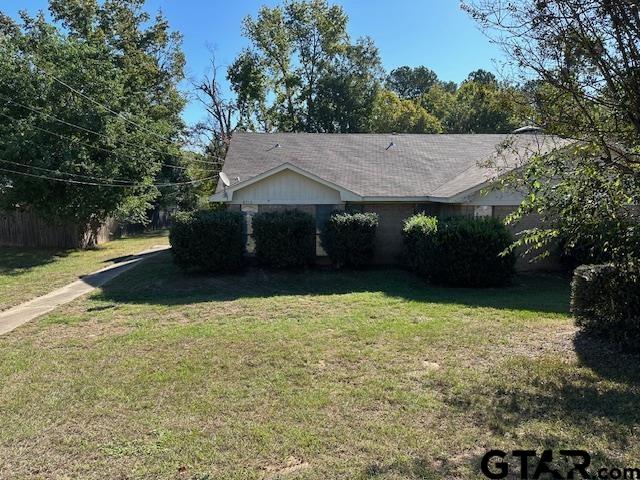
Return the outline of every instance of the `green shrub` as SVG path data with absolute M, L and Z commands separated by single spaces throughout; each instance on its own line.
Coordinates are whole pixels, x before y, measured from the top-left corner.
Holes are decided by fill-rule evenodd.
M 419 213 L 405 220 L 403 230 L 404 254 L 405 260 L 409 267 L 421 276 L 427 277 L 427 274 L 430 270 L 430 263 L 433 253 L 435 237 L 438 226 L 438 218 Z
M 626 350 L 640 351 L 640 272 L 610 264 L 586 265 L 577 267 L 574 272 L 571 288 L 571 311 L 574 316 L 577 325 L 585 331 L 609 338 Z
M 329 218 L 322 236 L 322 243 L 324 248 L 334 264 L 339 268 L 345 266 L 358 268 L 368 264 L 374 256 L 375 250 L 375 236 L 379 221 L 378 215 L 374 213 L 352 213 L 340 211 L 335 211 Z
M 174 261 L 184 269 L 196 271 L 219 272 L 228 272 L 240 270 L 244 265 L 244 248 L 243 219 L 240 213 L 221 210 L 213 212 L 184 212 L 177 214 L 174 218 L 169 238 L 172 249 Z
M 261 264 L 269 267 L 282 268 L 296 268 L 303 267 L 313 262 L 315 258 L 315 220 L 311 215 L 297 210 L 290 210 L 282 212 L 268 212 L 256 214 L 253 218 L 253 237 L 255 242 L 256 256 Z
M 420 214 L 406 220 L 403 232 L 406 258 L 409 266 L 435 284 L 450 286 L 477 287 L 486 287 L 503 285 L 509 282 L 514 272 L 515 256 L 512 252 L 506 255 L 500 255 L 513 241 L 513 237 L 504 225 L 496 219 L 459 217 L 442 220 Z

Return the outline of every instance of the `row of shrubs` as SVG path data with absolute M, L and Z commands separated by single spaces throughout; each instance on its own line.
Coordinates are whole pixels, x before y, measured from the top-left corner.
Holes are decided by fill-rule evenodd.
M 403 231 L 406 263 L 416 272 L 433 283 L 456 286 L 494 286 L 507 283 L 513 274 L 515 258 L 513 254 L 501 255 L 513 240 L 503 224 L 493 219 L 455 218 L 443 220 L 419 214 L 406 219 Z M 219 272 L 237 271 L 244 266 L 244 224 L 242 215 L 238 212 L 219 211 L 181 214 L 176 217 L 170 238 L 174 257 L 177 263 L 186 269 Z M 316 225 L 313 216 L 297 210 L 280 212 L 267 212 L 254 215 L 252 224 L 256 258 L 262 266 L 274 268 L 302 268 L 314 262 Z M 375 213 L 354 213 L 341 211 L 331 214 L 321 236 L 322 245 L 336 268 L 358 268 L 368 265 L 374 257 L 376 232 L 379 220 Z
M 175 261 L 185 269 L 215 272 L 234 272 L 244 267 L 244 223 L 241 213 L 228 211 L 183 213 L 176 216 L 170 234 L 170 240 Z M 316 254 L 315 235 L 316 231 L 315 220 L 311 215 L 297 210 L 280 212 L 265 212 L 253 216 L 252 225 L 256 257 L 262 266 L 274 268 L 300 268 L 313 264 Z M 370 262 L 374 255 L 375 235 L 378 224 L 378 216 L 373 213 L 358 213 L 334 212 L 330 217 L 321 238 L 324 247 L 336 267 L 361 267 Z
M 516 257 L 512 251 L 506 252 L 508 248 L 513 242 L 513 237 L 506 227 L 498 220 L 491 218 L 473 218 L 461 217 L 442 220 L 422 214 L 417 214 L 405 221 L 403 232 L 406 262 L 415 272 L 433 283 L 447 286 L 488 287 L 503 285 L 509 283 L 514 273 Z

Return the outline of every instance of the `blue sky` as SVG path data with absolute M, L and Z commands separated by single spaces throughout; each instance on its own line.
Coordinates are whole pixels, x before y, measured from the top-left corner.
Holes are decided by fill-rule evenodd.
M 496 71 L 495 59 L 501 59 L 501 53 L 479 32 L 474 23 L 460 8 L 457 0 L 343 0 L 335 2 L 343 6 L 349 17 L 349 32 L 353 38 L 365 35 L 372 37 L 379 49 L 386 70 L 403 65 L 425 65 L 434 70 L 441 79 L 459 82 L 465 78 L 469 72 L 479 68 Z M 152 12 L 162 9 L 173 29 L 178 30 L 184 34 L 183 46 L 187 59 L 187 74 L 189 78 L 200 78 L 206 71 L 211 49 L 215 52 L 217 64 L 224 65 L 231 63 L 236 55 L 247 43 L 241 34 L 241 20 L 248 14 L 255 15 L 262 4 L 272 5 L 280 2 L 267 0 L 147 0 L 147 9 Z M 2 11 L 14 17 L 21 8 L 31 12 L 46 8 L 48 2 L 44 0 L 3 0 Z M 192 100 L 183 115 L 188 123 L 193 123 L 203 118 L 203 110 Z M 189 89 L 190 83 L 185 81 L 184 88 Z

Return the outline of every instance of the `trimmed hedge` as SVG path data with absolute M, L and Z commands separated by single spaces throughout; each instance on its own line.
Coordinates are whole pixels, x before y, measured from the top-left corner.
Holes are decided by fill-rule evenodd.
M 456 217 L 443 220 L 420 214 L 406 219 L 403 231 L 406 258 L 409 266 L 419 274 L 435 284 L 450 286 L 473 287 L 489 287 L 507 284 L 513 276 L 515 263 L 515 254 L 500 255 L 513 241 L 512 235 L 499 220 L 491 218 L 478 218 Z
M 241 213 L 222 210 L 213 212 L 181 212 L 174 217 L 169 237 L 174 260 L 181 267 L 188 270 L 212 272 L 230 272 L 240 270 L 244 265 L 244 248 L 243 219 Z
M 583 265 L 576 268 L 573 276 L 571 288 L 571 311 L 574 316 L 577 325 L 587 332 L 606 337 L 618 344 L 622 349 L 636 351 L 640 351 L 640 272 L 634 271 L 611 264 L 601 264 L 599 265 Z
M 309 214 L 296 210 L 289 210 L 282 212 L 268 212 L 256 214 L 253 218 L 253 238 L 255 242 L 256 256 L 259 262 L 265 266 L 277 268 L 298 268 L 306 266 L 313 262 L 315 258 L 315 235 L 316 231 L 314 218 Z
M 375 252 L 375 236 L 379 221 L 378 215 L 374 213 L 352 213 L 341 211 L 335 211 L 329 218 L 321 238 L 323 247 L 336 267 L 340 268 L 344 266 L 357 268 L 367 265 L 373 257 Z

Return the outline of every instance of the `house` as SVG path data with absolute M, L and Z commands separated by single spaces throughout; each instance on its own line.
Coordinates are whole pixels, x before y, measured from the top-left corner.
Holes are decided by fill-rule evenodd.
M 226 203 L 228 208 L 245 212 L 249 235 L 247 248 L 251 252 L 251 216 L 258 212 L 297 208 L 315 216 L 318 233 L 333 210 L 344 209 L 378 213 L 380 220 L 377 237 L 376 263 L 388 264 L 396 261 L 402 249 L 402 226 L 404 219 L 419 211 L 438 216 L 471 215 L 503 218 L 518 206 L 525 192 L 497 190 L 486 191 L 503 174 L 517 168 L 533 154 L 548 151 L 564 142 L 556 137 L 546 136 L 533 129 L 525 129 L 522 133 L 509 135 L 487 134 L 386 134 L 236 133 L 233 137 L 223 170 L 226 182 L 220 181 L 211 200 Z M 534 219 L 528 219 L 519 229 L 530 227 Z M 317 253 L 323 255 L 322 247 L 318 241 Z M 520 262 L 521 269 L 533 264 Z

